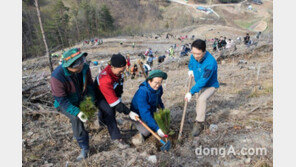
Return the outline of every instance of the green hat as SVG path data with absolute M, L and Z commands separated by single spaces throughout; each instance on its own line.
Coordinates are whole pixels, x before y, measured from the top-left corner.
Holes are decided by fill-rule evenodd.
M 63 53 L 62 67 L 68 67 L 79 58 L 84 55 L 87 56 L 87 53 L 86 52 L 82 52 L 81 53 L 80 48 L 73 48 Z
M 164 72 L 160 70 L 153 70 L 149 72 L 149 75 L 146 80 L 153 79 L 155 77 L 160 77 L 164 79 L 165 81 L 167 78 L 167 73 Z

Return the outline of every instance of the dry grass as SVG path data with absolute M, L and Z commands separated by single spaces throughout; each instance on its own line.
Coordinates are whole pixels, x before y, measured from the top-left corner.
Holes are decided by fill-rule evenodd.
M 253 166 L 256 167 L 272 167 L 273 165 L 265 161 L 259 160 L 261 161 L 259 161 Z
M 262 81 L 264 82 L 260 85 L 263 85 L 258 87 L 260 88 L 256 87 L 254 87 L 251 94 L 250 93 L 249 98 L 258 97 L 266 95 L 272 95 L 273 93 L 273 85 L 272 80 L 265 80 L 267 81 Z

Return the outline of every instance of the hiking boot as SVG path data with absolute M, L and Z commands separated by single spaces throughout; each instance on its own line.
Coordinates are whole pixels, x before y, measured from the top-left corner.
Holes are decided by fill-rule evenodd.
M 76 159 L 77 161 L 81 161 L 82 159 L 86 159 L 87 155 L 88 155 L 89 151 L 88 149 L 82 149 L 79 155 Z
M 195 121 L 194 126 L 193 124 L 192 136 L 195 137 L 199 136 L 200 134 L 204 129 L 204 122 L 201 122 Z
M 121 139 L 117 139 L 115 140 L 114 140 L 111 142 L 119 148 L 122 149 L 125 149 L 131 147 L 127 144 Z
M 144 138 L 142 134 L 140 133 L 136 134 L 136 135 L 132 137 L 132 141 L 133 145 L 137 146 L 141 145 L 144 141 Z

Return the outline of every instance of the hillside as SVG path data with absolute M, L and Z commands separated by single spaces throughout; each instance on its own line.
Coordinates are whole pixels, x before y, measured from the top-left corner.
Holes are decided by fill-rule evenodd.
M 138 54 L 144 52 L 149 46 L 158 55 L 164 55 L 169 47 L 176 44 L 175 59 L 167 58 L 160 64 L 154 61 L 153 69 L 160 69 L 168 73 L 168 78 L 163 84 L 164 91 L 163 98 L 164 105 L 171 110 L 172 129 L 176 132 L 170 139 L 173 144 L 170 152 L 160 152 L 160 143 L 152 137 L 148 138 L 144 145 L 138 146 L 132 145 L 130 139 L 136 132 L 135 128 L 131 129 L 131 122 L 127 116 L 118 113 L 116 118 L 125 140 L 131 147 L 123 150 L 119 149 L 112 144 L 106 128 L 99 132 L 97 121 L 93 126 L 86 126 L 90 133 L 90 141 L 91 153 L 88 159 L 79 163 L 74 161 L 80 150 L 73 136 L 69 119 L 63 115 L 55 112 L 49 83 L 50 73 L 47 64 L 47 56 L 41 56 L 24 60 L 22 66 L 23 71 L 22 80 L 23 89 L 22 96 L 23 100 L 22 121 L 22 160 L 23 166 L 171 166 L 258 166 L 273 166 L 273 44 L 272 23 L 272 2 L 264 1 L 264 6 L 254 6 L 258 9 L 262 8 L 261 12 L 251 14 L 243 10 L 243 7 L 236 9 L 240 4 L 227 4 L 212 7 L 219 16 L 197 12 L 192 7 L 173 2 L 165 5 L 160 1 L 153 1 L 162 11 L 162 22 L 165 28 L 166 21 L 173 19 L 171 28 L 160 31 L 152 29 L 143 30 L 144 34 L 122 35 L 102 38 L 105 42 L 101 45 L 83 45 L 81 41 L 70 47 L 80 47 L 82 51 L 88 52 L 88 60 L 106 64 L 112 54 L 120 52 L 124 55 L 131 54 L 132 65 L 139 59 Z M 218 62 L 218 79 L 220 83 L 220 89 L 209 100 L 207 108 L 207 120 L 209 125 L 203 133 L 197 138 L 190 137 L 191 126 L 195 115 L 195 100 L 188 104 L 182 143 L 176 140 L 179 131 L 181 118 L 184 105 L 184 96 L 186 92 L 188 81 L 187 73 L 189 57 L 179 57 L 181 45 L 193 42 L 190 38 L 193 34 L 197 38 L 207 39 L 207 50 L 211 52 Z M 211 148 L 227 148 L 234 147 L 236 151 L 242 148 L 266 148 L 268 152 L 264 155 L 251 155 L 197 156 L 195 150 L 201 146 Z M 125 78 L 124 87 L 123 102 L 129 106 L 132 98 L 140 83 L 144 81 L 144 76 L 135 79 Z M 222 52 L 213 52 L 211 38 L 225 36 L 234 40 L 236 44 L 237 50 L 230 49 Z M 148 5 L 151 1 L 138 1 L 133 4 L 126 4 L 128 1 L 109 1 L 97 0 L 98 3 L 105 3 L 118 9 L 126 5 Z M 125 19 L 134 15 L 123 14 L 110 7 L 112 15 L 120 20 L 117 24 L 138 24 L 136 20 Z M 251 34 L 251 39 L 258 44 L 248 47 L 237 41 L 237 37 L 243 37 L 247 32 Z M 255 27 L 259 26 L 261 21 L 266 21 L 267 26 L 259 40 L 255 38 L 256 33 Z M 193 19 L 194 24 L 180 27 L 184 17 Z M 98 66 L 90 64 L 93 80 L 98 73 Z M 150 155 L 154 155 L 158 158 L 156 164 L 148 160 Z M 59 58 L 53 57 L 53 64 L 54 68 L 58 66 Z M 178 40 L 180 36 L 188 35 L 188 39 Z M 138 9 L 132 9 L 131 13 L 137 13 L 139 6 L 134 6 Z M 64 0 L 65 5 L 70 4 L 72 0 Z M 246 25 L 242 20 L 251 24 L 245 27 L 240 25 Z M 169 32 L 174 37 L 165 38 Z M 157 21 L 149 23 L 157 25 Z M 259 17 L 263 12 L 266 16 Z M 216 129 L 209 128 L 212 124 Z M 157 12 L 150 15 L 157 16 Z M 134 42 L 136 47 L 131 47 Z M 56 53 L 62 53 L 59 49 Z

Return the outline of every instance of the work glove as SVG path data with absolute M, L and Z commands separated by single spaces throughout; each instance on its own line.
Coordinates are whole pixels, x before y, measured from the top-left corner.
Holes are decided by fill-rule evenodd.
M 130 111 L 128 107 L 125 106 L 127 105 L 125 105 L 121 102 L 115 106 L 115 110 L 121 113 L 128 114 L 130 113 Z
M 87 117 L 83 112 L 79 112 L 77 116 L 81 121 L 85 123 L 87 121 Z
M 161 129 L 159 129 L 158 128 L 157 133 L 160 137 L 162 137 L 166 136 Z
M 139 117 L 139 115 L 134 112 L 131 111 L 129 114 L 130 118 L 135 121 L 137 121 L 136 117 Z
M 186 99 L 189 103 L 192 97 L 192 95 L 189 91 L 187 94 L 186 92 L 185 99 L 185 101 Z
M 190 77 L 194 77 L 194 74 L 192 70 L 191 70 L 189 71 L 188 72 L 188 76 Z

